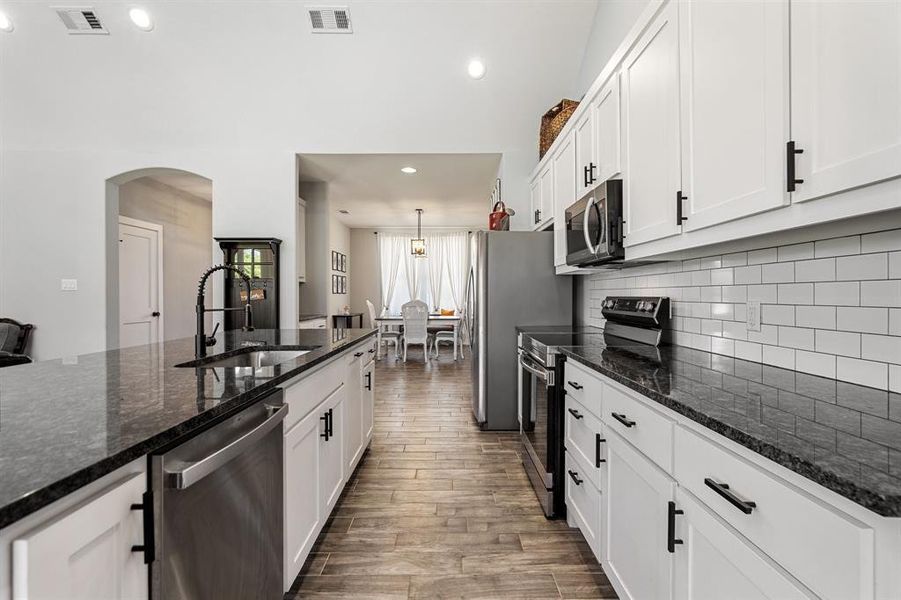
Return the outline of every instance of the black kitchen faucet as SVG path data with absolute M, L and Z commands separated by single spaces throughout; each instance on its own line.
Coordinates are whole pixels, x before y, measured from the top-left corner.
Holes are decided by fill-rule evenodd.
M 196 309 L 195 357 L 199 359 L 206 356 L 206 347 L 214 345 L 216 341 L 215 336 L 220 323 L 217 323 L 211 335 L 207 336 L 204 330 L 204 317 L 206 312 L 245 311 L 244 331 L 253 331 L 252 307 L 250 303 L 251 299 L 251 278 L 234 265 L 223 264 L 214 266 L 204 272 L 199 282 L 198 287 Z M 205 308 L 205 298 L 204 293 L 206 282 L 210 275 L 219 270 L 232 270 L 243 279 L 246 287 L 247 297 L 247 302 L 244 307 L 226 308 Z

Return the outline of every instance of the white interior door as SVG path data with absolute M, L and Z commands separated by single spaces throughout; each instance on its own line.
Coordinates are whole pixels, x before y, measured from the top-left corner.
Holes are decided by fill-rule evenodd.
M 119 289 L 120 347 L 125 347 L 156 343 L 162 339 L 162 318 L 161 314 L 162 294 L 162 226 L 124 217 L 119 217 Z

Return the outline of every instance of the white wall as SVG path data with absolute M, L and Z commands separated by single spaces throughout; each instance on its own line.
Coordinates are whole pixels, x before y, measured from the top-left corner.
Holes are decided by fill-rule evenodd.
M 328 308 L 327 313 L 331 319 L 331 315 L 343 313 L 345 306 L 350 306 L 350 296 L 352 285 L 350 270 L 353 263 L 353 256 L 351 250 L 350 229 L 338 220 L 334 211 L 331 211 L 329 221 L 329 252 L 326 258 L 328 262 L 329 272 L 334 275 L 340 275 L 348 278 L 347 283 L 347 294 L 331 294 L 331 276 L 329 280 Z M 347 273 L 341 273 L 331 270 L 331 250 L 347 255 Z
M 149 178 L 138 178 L 119 187 L 119 215 L 163 225 L 163 263 L 164 304 L 161 310 L 164 322 L 164 338 L 168 340 L 195 335 L 195 308 L 197 282 L 201 274 L 212 265 L 212 206 L 210 202 Z M 207 302 L 210 306 L 212 301 L 208 295 Z
M 649 0 L 599 0 L 579 70 L 574 99 L 581 99 L 634 25 L 641 14 L 649 4 Z
M 350 305 L 353 312 L 364 312 L 364 325 L 371 326 L 371 321 L 366 303 L 367 299 L 373 302 L 377 311 L 381 305 L 380 295 L 381 291 L 378 242 L 375 228 L 352 228 L 350 232 L 350 254 L 353 258 L 351 265 L 349 276 L 351 284 Z
M 537 2 L 520 12 L 503 2 L 351 2 L 356 32 L 351 36 L 310 35 L 303 2 L 144 2 L 157 21 L 152 33 L 139 32 L 128 20 L 126 4 L 109 0 L 91 2 L 111 32 L 109 36 L 68 36 L 47 2 L 7 1 L 3 7 L 17 25 L 14 33 L 0 36 L 0 79 L 3 83 L 0 128 L 0 313 L 37 324 L 32 352 L 39 359 L 100 350 L 106 347 L 106 179 L 138 168 L 169 167 L 196 173 L 213 180 L 216 205 L 212 224 L 214 236 L 250 236 L 282 238 L 282 281 L 295 281 L 295 154 L 322 152 L 494 152 L 531 157 L 504 168 L 509 201 L 523 216 L 528 213 L 527 177 L 537 158 L 538 117 L 572 84 L 589 27 L 590 2 Z M 484 54 L 490 74 L 478 83 L 465 77 L 465 63 L 474 52 Z M 296 321 L 298 287 L 284 284 L 281 301 L 283 323 Z M 78 278 L 79 291 L 60 293 L 60 278 Z

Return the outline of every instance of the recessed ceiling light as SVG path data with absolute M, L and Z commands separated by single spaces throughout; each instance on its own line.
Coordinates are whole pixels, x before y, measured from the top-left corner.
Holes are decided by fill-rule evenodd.
M 146 10 L 139 8 L 132 8 L 129 12 L 129 16 L 133 23 L 140 29 L 144 31 L 151 31 L 154 26 L 150 15 Z
M 468 73 L 471 78 L 475 79 L 479 79 L 483 78 L 486 72 L 486 67 L 483 61 L 479 59 L 472 59 L 468 66 Z
M 413 167 L 407 166 L 402 168 L 401 167 L 401 171 L 406 174 L 415 174 L 417 171 L 417 169 Z
M 5 13 L 0 12 L 0 31 L 7 32 L 13 32 L 14 26 L 12 22 L 9 18 Z

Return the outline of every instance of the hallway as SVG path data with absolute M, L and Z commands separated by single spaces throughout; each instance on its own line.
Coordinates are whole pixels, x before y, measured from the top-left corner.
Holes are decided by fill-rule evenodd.
M 419 353 L 413 351 L 406 364 L 390 357 L 377 363 L 375 431 L 372 444 L 321 535 L 303 571 L 285 599 L 324 597 L 331 598 L 611 598 L 617 597 L 578 530 L 567 528 L 565 521 L 546 520 L 520 463 L 518 434 L 481 432 L 474 423 L 470 408 L 471 386 L 470 359 L 454 362 L 448 352 L 424 366 Z

